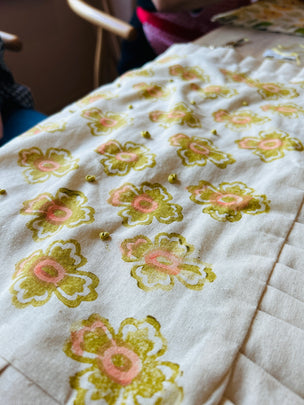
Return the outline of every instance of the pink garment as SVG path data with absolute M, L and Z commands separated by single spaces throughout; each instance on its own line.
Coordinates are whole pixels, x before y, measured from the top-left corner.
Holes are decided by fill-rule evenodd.
M 192 41 L 196 39 L 220 25 L 216 23 L 211 22 L 211 16 L 250 4 L 250 0 L 234 0 L 226 1 L 226 0 L 204 8 L 197 12 L 185 11 L 164 13 L 166 12 L 151 12 L 137 6 L 137 16 L 143 25 L 143 29 L 147 39 L 154 51 L 158 54 L 162 53 L 170 46 L 175 43 L 182 43 Z

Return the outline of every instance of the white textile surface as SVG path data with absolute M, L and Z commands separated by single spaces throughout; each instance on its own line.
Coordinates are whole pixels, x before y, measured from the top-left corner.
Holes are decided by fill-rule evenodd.
M 249 404 L 303 404 L 304 390 L 303 275 L 304 212 L 303 208 L 304 174 L 304 73 L 299 67 L 267 60 L 241 59 L 234 50 L 222 48 L 212 49 L 189 44 L 174 46 L 153 62 L 125 75 L 66 108 L 0 149 L 1 192 L 0 197 L 0 255 L 2 259 L 0 293 L 0 397 L 4 404 L 190 404 Z

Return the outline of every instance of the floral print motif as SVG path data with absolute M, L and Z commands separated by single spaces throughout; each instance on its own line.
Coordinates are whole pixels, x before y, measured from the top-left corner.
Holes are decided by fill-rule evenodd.
M 64 347 L 65 354 L 74 360 L 89 366 L 78 372 L 70 378 L 70 386 L 77 392 L 73 404 L 85 405 L 93 402 L 113 405 L 140 404 L 142 399 L 147 405 L 168 403 L 179 404 L 183 398 L 183 389 L 177 385 L 176 380 L 180 376 L 179 365 L 168 361 L 163 361 L 159 358 L 167 352 L 167 343 L 160 330 L 161 326 L 155 318 L 148 316 L 142 320 L 128 318 L 121 322 L 117 334 L 108 320 L 97 314 L 92 314 L 89 318 L 75 324 L 71 329 L 71 334 Z
M 263 162 L 268 163 L 281 158 L 285 156 L 285 151 L 303 151 L 303 145 L 299 139 L 290 137 L 288 133 L 274 131 L 274 132 L 260 132 L 258 137 L 246 137 L 239 140 L 235 141 L 241 149 L 248 149 L 252 150 L 254 154 L 258 156 Z
M 175 221 L 182 221 L 183 217 L 182 212 L 182 207 L 176 204 L 170 203 L 172 197 L 163 186 L 157 183 L 153 184 L 144 181 L 139 188 L 135 187 L 133 184 L 127 183 L 123 185 L 119 188 L 115 189 L 110 192 L 110 197 L 108 201 L 111 205 L 119 207 L 125 207 L 117 214 L 123 218 L 122 224 L 125 226 L 130 227 L 138 225 L 150 225 L 155 217 L 159 223 L 169 224 Z
M 201 290 L 206 281 L 213 282 L 216 277 L 210 266 L 193 257 L 194 253 L 194 246 L 187 243 L 186 239 L 182 235 L 174 233 L 169 234 L 165 233 L 160 233 L 155 237 L 154 244 L 147 236 L 140 235 L 124 241 L 121 246 L 122 256 L 123 260 L 127 262 L 134 262 L 139 263 L 132 267 L 131 273 L 132 277 L 136 279 L 138 287 L 146 291 L 160 289 L 168 291 L 173 288 L 176 279 L 187 288 L 195 290 Z
M 298 118 L 300 114 L 304 114 L 304 109 L 301 107 L 297 105 L 293 104 L 281 104 L 277 105 L 267 104 L 262 106 L 261 105 L 261 109 L 266 112 L 270 111 L 274 113 L 278 113 L 280 115 L 284 117 L 291 118 Z
M 151 100 L 163 99 L 168 98 L 171 92 L 163 86 L 157 83 L 148 83 L 143 82 L 132 85 L 134 86 L 132 87 L 140 91 L 139 92 L 140 96 L 146 99 Z
M 19 156 L 18 165 L 22 167 L 26 167 L 23 174 L 27 182 L 31 184 L 35 183 L 44 182 L 53 176 L 57 177 L 61 177 L 78 168 L 79 159 L 74 159 L 69 151 L 64 149 L 49 148 L 44 155 L 38 147 L 34 147 L 29 149 L 24 149 L 19 152 Z
M 120 128 L 126 126 L 128 122 L 125 114 L 120 114 L 112 112 L 107 112 L 103 113 L 101 109 L 95 108 L 90 108 L 92 109 L 84 110 L 81 114 L 81 116 L 91 121 L 88 125 L 91 131 L 91 134 L 95 136 L 105 135 L 112 132 L 112 131 Z
M 260 94 L 263 99 L 273 99 L 275 100 L 281 98 L 285 98 L 289 99 L 294 98 L 299 96 L 299 93 L 293 88 L 289 88 L 280 83 L 259 83 L 257 80 L 255 86 L 258 90 L 259 95 Z
M 236 26 L 240 26 L 244 28 L 251 28 L 273 32 L 278 32 L 302 36 L 304 33 L 303 26 L 304 14 L 304 10 L 302 2 L 293 0 L 286 2 L 286 0 L 261 0 L 251 5 L 227 12 L 216 16 L 215 21 L 225 24 L 231 24 Z
M 35 306 L 41 306 L 48 302 L 54 294 L 63 304 L 69 307 L 76 307 L 83 301 L 93 301 L 98 297 L 95 289 L 100 281 L 93 273 L 77 270 L 87 263 L 87 259 L 81 255 L 81 251 L 79 243 L 73 239 L 67 241 L 56 241 L 51 244 L 45 252 L 41 250 L 36 251 L 26 258 L 19 261 L 16 265 L 16 270 L 13 276 L 13 283 L 10 289 L 14 305 L 19 308 L 23 308 L 30 305 Z
M 166 128 L 172 125 L 186 125 L 192 128 L 196 128 L 201 127 L 200 121 L 199 117 L 184 103 L 182 102 L 175 105 L 173 109 L 168 112 L 158 110 L 150 112 L 149 117 L 152 122 L 159 122 L 162 126 Z
M 58 131 L 64 131 L 66 128 L 66 123 L 61 121 L 55 122 L 48 121 L 48 122 L 38 124 L 24 133 L 22 136 L 27 137 L 40 134 L 44 132 L 50 133 L 54 133 Z
M 196 80 L 200 80 L 204 82 L 209 82 L 209 76 L 203 72 L 205 71 L 198 66 L 194 67 L 185 67 L 181 65 L 178 64 L 173 66 L 169 67 L 169 71 L 170 75 L 179 77 L 180 78 L 185 81 Z
M 99 146 L 96 150 L 98 154 L 102 155 L 102 159 L 100 161 L 104 168 L 104 170 L 108 176 L 123 176 L 129 173 L 131 169 L 138 171 L 142 170 L 148 167 L 154 167 L 156 163 L 155 160 L 155 154 L 150 153 L 148 148 L 142 145 L 136 144 L 132 142 L 128 142 L 122 145 L 116 140 L 109 140 L 109 141 Z
M 94 222 L 94 209 L 86 205 L 87 199 L 83 193 L 79 191 L 75 191 L 64 188 L 60 188 L 54 197 L 49 193 L 44 193 L 31 200 L 28 200 L 23 203 L 23 208 L 19 211 L 23 215 L 30 215 L 36 217 L 25 225 L 32 231 L 34 241 L 40 241 L 58 233 L 64 226 L 71 228 L 77 227 L 84 224 L 88 224 Z
M 122 75 L 120 76 L 120 80 L 124 79 L 125 78 L 132 78 L 140 76 L 146 77 L 150 77 L 154 76 L 154 71 L 150 68 L 148 69 L 135 69 L 128 71 Z
M 235 161 L 231 155 L 226 153 L 222 152 L 215 148 L 212 141 L 205 138 L 194 137 L 190 137 L 184 134 L 180 133 L 173 136 L 169 139 L 171 145 L 179 147 L 177 152 L 179 156 L 182 160 L 183 166 L 192 166 L 196 165 L 201 166 L 205 166 L 208 160 L 214 164 L 218 167 L 222 169 L 226 168 L 228 164 L 233 164 Z
M 179 55 L 170 55 L 166 56 L 162 56 L 156 59 L 155 58 L 155 63 L 160 64 L 164 64 L 176 59 L 179 58 Z
M 221 109 L 213 113 L 214 120 L 217 122 L 225 122 L 225 126 L 233 130 L 242 130 L 250 127 L 254 124 L 258 124 L 260 125 L 270 120 L 268 118 L 259 116 L 253 112 L 249 110 L 242 110 L 230 113 L 226 110 Z
M 111 92 L 96 92 L 91 94 L 79 100 L 76 104 L 80 106 L 80 107 L 88 105 L 93 103 L 99 100 L 103 99 L 108 100 L 114 97 Z
M 196 91 L 206 99 L 217 99 L 218 97 L 225 98 L 230 98 L 238 94 L 237 90 L 236 89 L 232 89 L 226 86 L 218 85 L 209 85 L 203 88 L 202 88 L 198 85 L 194 83 L 192 83 L 190 87 L 194 91 Z
M 233 72 L 223 69 L 219 70 L 230 80 L 234 82 L 241 82 L 246 84 L 251 87 L 256 88 L 263 99 L 274 99 L 285 98 L 289 99 L 294 98 L 299 96 L 299 93 L 293 88 L 287 87 L 280 83 L 274 83 L 270 82 L 262 83 L 258 80 L 254 80 L 248 77 L 245 73 Z
M 230 183 L 224 182 L 220 184 L 218 188 L 215 187 L 209 182 L 203 180 L 198 183 L 200 184 L 187 187 L 188 191 L 191 193 L 190 199 L 197 204 L 206 205 L 202 212 L 210 215 L 214 219 L 221 222 L 233 222 L 238 221 L 242 218 L 242 214 L 246 214 L 255 215 L 269 212 L 270 208 L 270 202 L 265 195 L 254 195 L 255 190 L 249 187 L 245 184 L 241 182 L 236 182 Z

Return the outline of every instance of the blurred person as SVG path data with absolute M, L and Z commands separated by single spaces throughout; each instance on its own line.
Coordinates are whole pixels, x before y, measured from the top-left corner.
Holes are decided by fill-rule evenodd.
M 198 38 L 219 26 L 219 24 L 211 22 L 211 17 L 216 14 L 224 12 L 250 4 L 250 0 L 153 0 L 138 0 L 135 11 L 130 22 L 136 28 L 137 34 L 136 40 L 130 41 L 123 41 L 121 59 L 118 68 L 120 74 L 130 69 L 136 68 L 153 59 L 158 55 L 162 53 L 172 44 L 189 42 Z

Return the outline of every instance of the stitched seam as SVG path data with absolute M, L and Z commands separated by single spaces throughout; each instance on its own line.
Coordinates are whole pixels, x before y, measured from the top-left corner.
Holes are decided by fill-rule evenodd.
M 293 394 L 298 397 L 301 398 L 301 396 L 297 393 L 288 387 L 275 377 L 271 374 L 266 369 L 259 365 L 251 359 L 245 353 L 240 350 L 239 353 L 240 354 L 250 361 L 250 362 L 256 366 L 261 369 L 268 375 L 273 379 L 280 385 L 285 388 Z
M 240 350 L 236 354 L 235 358 L 231 364 L 231 374 L 227 384 L 225 388 L 224 395 L 226 390 L 230 383 L 239 353 L 241 353 L 242 348 L 246 343 L 249 337 L 252 327 L 253 323 L 255 319 L 260 306 L 266 292 L 267 286 L 268 286 L 273 273 L 276 266 L 279 262 L 280 257 L 284 247 L 287 243 L 289 236 L 293 230 L 294 226 L 297 221 L 303 207 L 304 201 L 304 196 L 300 205 L 296 215 L 291 225 L 289 230 L 286 235 L 278 253 L 275 260 L 273 265 L 269 273 L 269 275 L 266 281 L 262 292 L 257 304 L 256 309 L 251 321 L 244 339 L 240 346 Z
M 270 317 L 275 319 L 279 321 L 301 331 L 302 332 L 304 332 L 304 329 L 289 322 L 285 320 L 273 315 L 266 311 L 259 308 L 257 312 L 255 313 L 261 312 L 269 316 Z
M 23 375 L 23 377 L 29 381 L 34 385 L 40 389 L 42 391 L 49 397 L 57 403 L 57 404 L 62 405 L 61 402 L 60 402 L 50 394 L 42 387 L 35 381 L 24 374 L 21 370 L 8 360 L 2 355 L 0 356 L 8 363 L 7 366 L 10 366 L 18 372 Z

